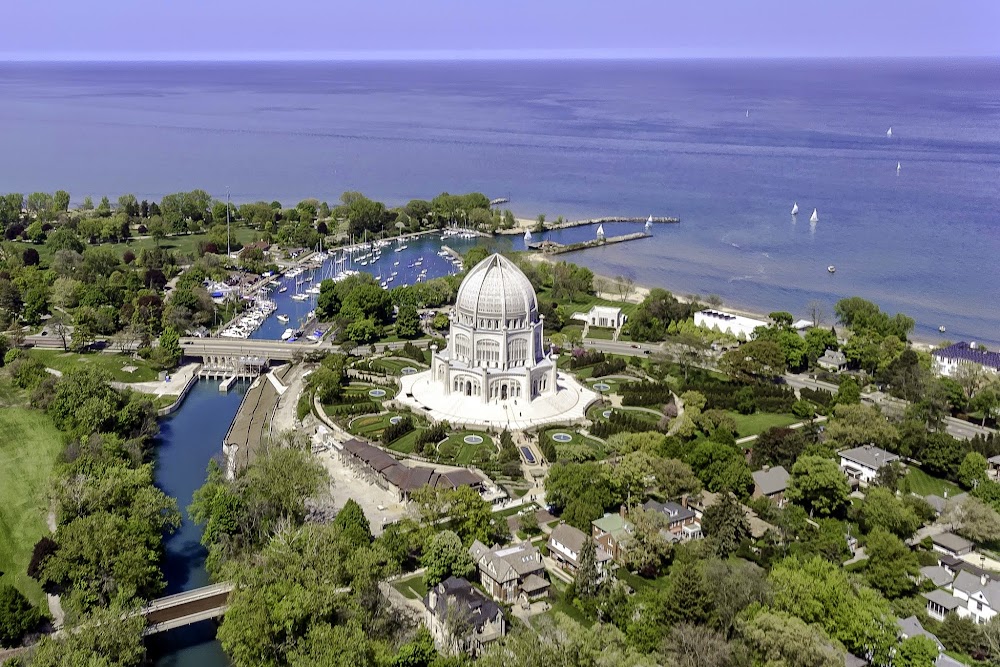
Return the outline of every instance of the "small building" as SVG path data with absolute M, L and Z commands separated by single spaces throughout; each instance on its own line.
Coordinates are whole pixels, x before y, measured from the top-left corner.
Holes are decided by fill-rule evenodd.
M 643 504 L 644 510 L 659 512 L 665 516 L 668 521 L 669 530 L 675 541 L 686 541 L 690 539 L 698 539 L 702 537 L 701 527 L 694 510 L 687 506 L 686 500 L 681 504 L 669 501 L 665 503 L 650 500 Z
M 450 577 L 429 590 L 424 599 L 427 626 L 439 650 L 449 654 L 466 653 L 475 656 L 479 654 L 483 646 L 506 635 L 507 623 L 499 605 L 464 579 Z
M 971 553 L 975 547 L 974 543 L 951 532 L 943 532 L 931 537 L 932 541 L 933 550 L 939 553 L 955 557 L 959 557 Z
M 992 352 L 974 342 L 960 342 L 931 352 L 934 370 L 940 376 L 953 377 L 962 366 L 975 365 L 990 373 L 1000 373 L 1000 352 Z
M 779 508 L 785 505 L 784 494 L 788 486 L 790 475 L 784 467 L 780 466 L 771 467 L 765 466 L 761 469 L 752 473 L 755 485 L 753 494 L 754 498 L 766 497 L 776 503 Z
M 609 328 L 614 329 L 616 333 L 620 331 L 628 319 L 626 315 L 622 312 L 621 308 L 609 306 L 593 305 L 588 312 L 576 312 L 572 314 L 571 319 L 585 322 L 588 327 L 592 327 Z
M 944 646 L 936 636 L 925 629 L 922 625 L 917 617 L 912 615 L 905 618 L 897 619 L 897 625 L 899 629 L 898 635 L 900 640 L 903 640 L 918 636 L 923 636 L 933 641 L 938 648 L 939 653 L 944 651 Z
M 987 473 L 991 480 L 996 481 L 1000 478 L 1000 455 L 999 455 L 988 458 L 988 466 Z
M 752 337 L 753 331 L 758 327 L 768 327 L 768 322 L 712 309 L 707 309 L 694 313 L 694 325 L 748 340 Z
M 600 518 L 592 521 L 592 536 L 595 542 L 607 552 L 616 562 L 620 562 L 625 550 L 625 545 L 634 530 L 632 524 L 625 519 L 622 513 L 607 513 Z
M 847 369 L 847 359 L 844 353 L 838 350 L 832 350 L 828 349 L 817 360 L 817 365 L 826 370 L 833 372 L 839 372 Z
M 839 454 L 841 461 L 840 466 L 849 478 L 867 484 L 872 482 L 881 468 L 888 464 L 899 460 L 898 456 L 873 445 L 866 445 L 842 451 Z
M 579 555 L 588 536 L 578 529 L 565 523 L 561 523 L 552 530 L 547 545 L 550 556 L 566 570 L 575 573 L 579 566 Z M 601 545 L 595 544 L 596 550 L 596 560 L 599 577 L 603 578 L 606 574 L 611 556 Z
M 958 609 L 963 605 L 962 601 L 952 595 L 944 590 L 936 589 L 922 594 L 927 601 L 927 612 L 930 617 L 936 620 L 943 621 L 946 615 L 950 613 L 957 613 Z
M 548 596 L 549 583 L 545 578 L 545 570 L 539 548 L 527 543 L 504 547 L 495 546 L 491 549 L 476 539 L 469 550 L 471 555 L 479 570 L 481 583 L 488 593 L 496 599 L 509 604 L 518 601 L 529 602 Z
M 960 617 L 969 617 L 978 624 L 987 623 L 1000 612 L 1000 581 L 993 580 L 987 572 L 978 577 L 970 572 L 960 571 L 957 575 L 951 587 L 952 595 L 961 601 L 961 605 L 955 610 Z

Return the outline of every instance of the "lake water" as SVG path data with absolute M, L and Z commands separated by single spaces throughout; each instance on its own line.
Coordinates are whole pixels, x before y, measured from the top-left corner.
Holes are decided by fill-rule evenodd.
M 160 420 L 156 469 L 156 483 L 166 493 L 176 499 L 183 518 L 180 528 L 165 543 L 166 553 L 163 568 L 167 584 L 164 596 L 194 589 L 211 583 L 204 566 L 206 551 L 200 541 L 202 529 L 190 520 L 187 510 L 195 491 L 205 482 L 208 463 L 214 457 L 221 459 L 223 440 L 249 384 L 240 381 L 227 393 L 220 393 L 217 381 L 201 380 L 190 392 L 179 410 L 169 417 Z M 228 665 L 228 660 L 215 638 L 215 625 L 212 620 L 154 636 L 148 643 L 151 655 L 158 667 L 212 667 Z
M 312 196 L 334 201 L 343 190 L 356 189 L 393 204 L 442 192 L 482 191 L 493 197 L 510 196 L 513 211 L 523 216 L 674 215 L 683 223 L 656 228 L 654 239 L 570 255 L 601 273 L 630 275 L 641 283 L 664 285 L 681 294 L 719 294 L 728 303 L 765 312 L 782 308 L 801 316 L 814 298 L 828 305 L 854 293 L 915 317 L 920 335 L 937 338 L 937 326 L 947 325 L 949 338 L 1000 342 L 1000 60 L 894 61 L 632 61 L 610 62 L 0 65 L 0 154 L 18 157 L 0 164 L 2 189 L 17 191 L 68 189 L 75 198 L 134 192 L 141 200 L 199 186 L 221 197 L 228 185 L 237 201 L 278 198 L 287 204 Z M 788 214 L 795 200 L 803 212 L 796 221 Z M 819 209 L 820 223 L 807 223 L 813 207 Z

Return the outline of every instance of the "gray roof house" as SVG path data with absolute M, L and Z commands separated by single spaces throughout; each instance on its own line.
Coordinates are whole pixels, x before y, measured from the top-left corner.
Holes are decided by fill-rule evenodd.
M 848 477 L 864 483 L 872 482 L 877 474 L 879 469 L 888 464 L 899 460 L 899 456 L 873 445 L 865 445 L 838 452 L 841 460 L 840 466 Z
M 469 550 L 471 555 L 478 568 L 482 585 L 494 598 L 506 602 L 514 602 L 522 595 L 529 600 L 546 595 L 550 583 L 544 579 L 544 567 L 539 549 L 528 542 L 505 547 L 495 546 L 491 549 L 476 539 Z
M 951 532 L 945 532 L 932 536 L 933 551 L 951 556 L 957 557 L 971 553 L 975 547 L 974 543 Z
M 827 349 L 822 356 L 817 359 L 817 365 L 825 369 L 833 371 L 841 371 L 847 368 L 847 360 L 845 354 L 837 350 L 831 350 Z
M 787 470 L 781 466 L 769 467 L 765 466 L 763 469 L 753 472 L 752 475 L 755 485 L 753 497 L 766 497 L 775 501 L 781 507 L 784 503 L 784 493 L 787 488 L 790 476 Z
M 507 622 L 499 605 L 463 578 L 450 577 L 429 590 L 423 601 L 426 612 L 426 622 L 438 648 L 450 652 L 465 652 L 476 656 L 484 645 L 505 635 L 507 631 Z
M 919 571 L 921 576 L 930 581 L 937 587 L 944 587 L 952 584 L 954 577 L 950 572 L 940 565 L 923 566 Z
M 935 589 L 929 592 L 921 594 L 927 601 L 927 613 L 932 618 L 942 621 L 948 613 L 954 613 L 964 606 L 964 602 L 944 590 L 939 589 Z
M 900 639 L 906 639 L 918 636 L 922 636 L 932 640 L 938 647 L 939 652 L 944 650 L 944 647 L 936 636 L 925 629 L 915 615 L 901 619 L 897 619 L 897 624 L 899 628 L 899 635 Z
M 547 544 L 550 556 L 568 570 L 575 572 L 579 564 L 578 559 L 583 546 L 588 536 L 578 529 L 563 522 L 556 526 L 551 533 Z M 599 573 L 604 573 L 608 562 L 613 558 L 600 545 L 595 542 L 597 566 Z

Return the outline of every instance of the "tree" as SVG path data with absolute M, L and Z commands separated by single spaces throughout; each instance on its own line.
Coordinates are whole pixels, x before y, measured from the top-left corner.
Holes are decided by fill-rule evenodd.
M 412 338 L 420 335 L 420 319 L 416 307 L 412 305 L 407 304 L 400 307 L 398 313 L 396 323 L 396 331 L 397 335 L 403 338 Z
M 160 357 L 165 368 L 173 368 L 179 363 L 182 353 L 179 342 L 179 336 L 176 330 L 171 327 L 167 327 L 161 336 L 159 342 L 159 347 Z
M 992 507 L 976 497 L 970 497 L 961 502 L 952 503 L 945 513 L 942 520 L 952 525 L 957 533 L 978 544 L 989 543 L 1000 540 L 1000 514 Z
M 359 504 L 354 499 L 348 499 L 344 506 L 336 516 L 333 523 L 340 528 L 344 537 L 357 547 L 365 546 L 371 543 L 373 538 L 371 532 L 369 522 Z
M 740 381 L 763 382 L 772 380 L 783 375 L 786 369 L 786 361 L 784 353 L 778 344 L 769 340 L 754 340 L 732 349 L 724 353 L 719 362 L 720 370 Z
M 632 532 L 627 536 L 622 555 L 624 565 L 642 576 L 651 578 L 659 575 L 663 567 L 668 563 L 672 553 L 672 546 L 665 536 L 669 531 L 669 522 L 662 513 L 654 510 L 645 510 L 640 505 L 628 510 L 627 518 L 632 525 Z
M 675 561 L 668 578 L 668 593 L 666 597 L 664 613 L 667 621 L 672 624 L 687 622 L 700 625 L 708 622 L 712 616 L 712 596 L 705 583 L 703 574 L 699 565 L 693 558 Z
M 751 605 L 767 605 L 771 598 L 771 590 L 766 571 L 754 563 L 736 558 L 724 560 L 715 558 L 706 562 L 704 566 L 704 578 L 707 588 L 711 595 L 714 614 L 714 625 L 728 637 L 740 617 Z
M 919 571 L 919 564 L 915 554 L 898 537 L 879 527 L 871 532 L 866 540 L 865 549 L 868 557 L 865 568 L 865 574 L 869 584 L 891 599 L 906 595 L 915 590 L 915 579 Z
M 65 667 L 69 666 L 136 667 L 142 664 L 146 654 L 142 633 L 146 621 L 141 615 L 128 613 L 120 607 L 95 611 L 79 621 L 72 631 L 44 637 L 36 646 L 30 661 L 31 667 Z
M 760 434 L 758 438 L 752 443 L 751 464 L 756 470 L 764 465 L 782 466 L 789 469 L 805 448 L 806 443 L 805 439 L 798 431 L 780 427 L 772 427 Z
M 24 636 L 35 629 L 41 621 L 41 614 L 18 589 L 9 584 L 2 584 L 0 588 L 0 646 L 13 647 L 19 645 Z
M 702 525 L 715 553 L 721 558 L 726 558 L 738 549 L 742 542 L 750 537 L 750 528 L 744 508 L 734 494 L 724 490 L 717 502 L 705 510 Z
M 895 450 L 900 437 L 898 431 L 877 408 L 863 404 L 849 405 L 840 404 L 835 407 L 833 418 L 826 427 L 827 438 L 837 448 L 856 447 L 871 444 L 891 451 Z
M 860 388 L 854 377 L 848 376 L 842 380 L 832 402 L 836 405 L 856 405 L 861 403 L 861 395 Z
M 575 578 L 575 589 L 577 594 L 584 599 L 592 598 L 596 594 L 599 583 L 599 574 L 596 557 L 596 545 L 592 537 L 588 533 L 580 552 L 579 563 Z
M 933 667 L 936 663 L 939 653 L 938 645 L 929 637 L 917 635 L 906 639 L 900 643 L 893 663 L 894 667 Z
M 850 488 L 842 472 L 834 461 L 820 456 L 801 456 L 792 467 L 789 485 L 785 495 L 788 500 L 802 506 L 811 516 L 828 517 L 841 514 L 848 504 Z
M 63 190 L 57 190 L 54 195 L 53 200 L 53 206 L 56 211 L 61 212 L 67 212 L 70 202 L 70 194 Z
M 723 635 L 710 628 L 683 622 L 673 626 L 664 642 L 664 653 L 668 656 L 673 667 L 724 667 L 730 663 L 732 648 Z
M 843 667 L 844 655 L 823 631 L 815 626 L 806 623 L 801 619 L 787 613 L 763 608 L 739 624 L 739 632 L 750 650 L 757 658 L 760 664 L 769 667 Z
M 996 420 L 1000 414 L 1000 383 L 994 383 L 994 384 L 984 388 L 977 392 L 970 401 L 970 408 L 981 413 L 982 417 L 981 424 L 985 425 L 988 419 Z
M 463 577 L 468 577 L 474 572 L 476 567 L 470 555 L 457 534 L 449 530 L 445 530 L 434 535 L 428 542 L 420 563 L 426 568 L 424 579 L 426 586 L 431 587 L 450 576 Z
M 988 479 L 987 472 L 988 463 L 985 457 L 978 452 L 969 452 L 965 457 L 958 471 L 958 481 L 965 489 L 972 489 Z
M 858 522 L 864 532 L 871 532 L 878 529 L 884 530 L 903 539 L 910 537 L 919 527 L 921 523 L 920 519 L 913 510 L 896 497 L 894 493 L 888 489 L 879 487 L 869 489 L 858 512 Z

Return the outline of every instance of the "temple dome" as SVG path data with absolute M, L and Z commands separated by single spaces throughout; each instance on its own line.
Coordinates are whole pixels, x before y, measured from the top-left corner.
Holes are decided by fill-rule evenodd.
M 458 291 L 456 302 L 456 309 L 460 319 L 467 317 L 476 322 L 482 319 L 497 319 L 501 322 L 515 321 L 529 323 L 537 321 L 537 301 L 534 289 L 528 278 L 513 262 L 499 254 L 494 254 L 476 265 L 464 279 Z

